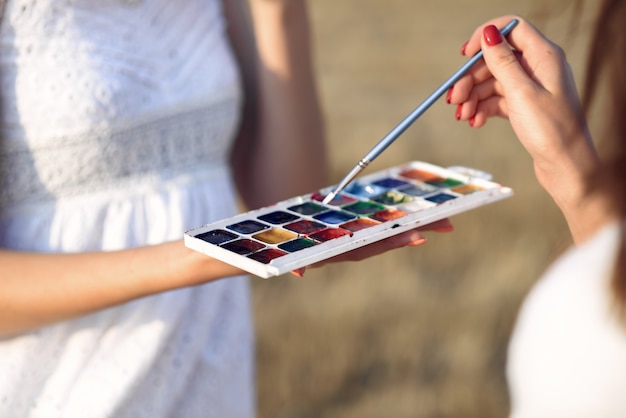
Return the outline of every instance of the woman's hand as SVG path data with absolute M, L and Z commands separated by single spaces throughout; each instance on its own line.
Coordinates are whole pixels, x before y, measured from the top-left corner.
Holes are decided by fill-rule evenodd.
M 534 26 L 519 17 L 507 16 L 490 21 L 476 30 L 463 49 L 464 55 L 472 55 L 482 48 L 485 59 L 454 86 L 448 101 L 458 105 L 457 119 L 468 120 L 473 127 L 482 127 L 490 116 L 499 116 L 508 118 L 516 134 L 533 159 L 538 169 L 551 173 L 556 162 L 562 163 L 566 161 L 587 168 L 596 164 L 595 154 L 570 67 L 562 49 L 543 36 Z M 508 36 L 508 44 L 497 30 L 514 18 L 520 19 L 520 23 Z
M 424 244 L 426 240 L 421 233 L 424 231 L 447 232 L 453 231 L 454 227 L 448 219 L 444 219 L 428 225 L 407 231 L 382 240 L 367 245 L 309 266 L 307 268 L 317 268 L 331 263 L 351 261 L 360 261 L 371 257 L 376 256 L 391 250 L 407 246 L 418 246 Z M 301 268 L 291 273 L 301 278 L 304 274 L 305 268 Z
M 589 200 L 586 179 L 599 163 L 581 106 L 572 73 L 563 50 L 545 37 L 531 24 L 518 16 L 504 16 L 490 21 L 476 29 L 470 39 L 462 48 L 462 54 L 471 55 L 482 49 L 485 58 L 454 85 L 448 95 L 448 102 L 457 105 L 456 119 L 467 120 L 472 127 L 482 127 L 490 117 L 497 116 L 507 118 L 520 141 L 532 158 L 538 181 L 554 199 L 566 217 L 575 240 L 580 241 L 594 231 L 605 219 L 603 202 Z M 508 36 L 508 43 L 498 30 L 514 18 L 518 19 L 519 23 Z

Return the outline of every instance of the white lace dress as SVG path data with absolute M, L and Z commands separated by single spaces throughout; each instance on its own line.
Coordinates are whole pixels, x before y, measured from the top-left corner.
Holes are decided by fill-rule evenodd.
M 225 24 L 219 0 L 47 0 L 8 0 L 0 30 L 0 91 L 2 114 L 0 150 L 0 246 L 42 252 L 75 252 L 89 250 L 110 250 L 180 239 L 185 229 L 235 213 L 236 201 L 227 161 L 228 148 L 238 122 L 240 103 L 239 79 L 225 33 Z M 0 340 L 0 417 L 245 417 L 254 415 L 252 333 L 247 278 L 237 278 L 157 295 L 12 338 Z

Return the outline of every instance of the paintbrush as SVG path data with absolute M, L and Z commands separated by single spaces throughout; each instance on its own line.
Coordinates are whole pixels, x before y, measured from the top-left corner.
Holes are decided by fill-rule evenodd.
M 474 65 L 482 58 L 483 54 L 482 49 L 473 56 L 448 79 L 397 125 L 370 150 L 338 184 L 335 189 L 324 198 L 323 204 L 328 204 L 341 191 L 365 168 L 376 158 L 390 145 L 438 99 L 448 90 Z M 514 19 L 505 26 L 501 31 L 502 35 L 505 36 L 518 24 L 518 20 Z

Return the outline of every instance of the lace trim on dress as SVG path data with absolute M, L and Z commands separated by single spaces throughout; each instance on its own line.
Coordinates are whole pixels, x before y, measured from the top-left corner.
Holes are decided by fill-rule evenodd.
M 227 143 L 220 139 L 232 137 L 239 111 L 236 98 L 227 101 L 150 121 L 137 126 L 119 130 L 101 129 L 74 136 L 59 138 L 34 145 L 19 141 L 1 141 L 0 146 L 0 207 L 8 207 L 19 204 L 33 203 L 78 195 L 108 188 L 149 175 L 170 175 L 188 170 L 190 166 L 224 164 L 227 159 Z

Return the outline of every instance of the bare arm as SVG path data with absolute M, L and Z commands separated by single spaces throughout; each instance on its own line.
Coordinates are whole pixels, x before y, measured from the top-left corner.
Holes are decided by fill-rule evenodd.
M 230 22 L 229 33 L 242 70 L 246 98 L 243 125 L 232 155 L 232 160 L 238 187 L 246 204 L 252 209 L 300 194 L 309 192 L 326 185 L 326 166 L 322 120 L 315 87 L 311 58 L 311 51 L 306 2 L 302 0 L 250 0 L 252 27 L 247 21 L 250 17 L 241 0 L 224 0 L 225 12 Z
M 163 291 L 197 284 L 223 277 L 240 274 L 240 270 L 203 255 L 187 249 L 181 240 L 170 243 L 121 251 L 72 254 L 43 254 L 0 250 L 0 336 L 8 335 L 89 313 Z

